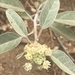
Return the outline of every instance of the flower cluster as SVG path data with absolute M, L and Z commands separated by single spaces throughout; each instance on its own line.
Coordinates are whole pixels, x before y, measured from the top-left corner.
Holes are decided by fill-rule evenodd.
M 50 56 L 52 53 L 51 49 L 46 45 L 44 44 L 42 45 L 37 42 L 35 42 L 31 44 L 27 44 L 24 48 L 24 52 L 27 54 L 24 55 L 26 59 L 36 64 L 43 69 L 49 70 L 47 69 L 50 68 L 51 65 L 49 61 L 47 59 L 46 61 L 46 56 Z M 30 63 L 25 63 L 24 67 L 26 71 L 30 71 L 32 68 L 32 64 Z M 30 66 L 29 67 L 29 65 L 30 65 Z M 28 70 L 28 68 L 29 68 L 29 69 Z

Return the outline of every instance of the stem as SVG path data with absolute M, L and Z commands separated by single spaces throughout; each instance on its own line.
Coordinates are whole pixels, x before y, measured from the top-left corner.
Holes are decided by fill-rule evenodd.
M 27 36 L 26 38 L 30 44 L 31 43 L 32 43 Z
M 45 3 L 47 1 L 43 2 L 38 8 L 37 11 L 39 11 Z
M 28 35 L 28 36 L 34 33 L 33 29 Z
M 36 12 L 34 19 L 34 33 L 35 41 L 37 41 L 37 20 L 38 14 Z
M 33 21 L 32 17 L 25 11 L 25 12 L 32 21 Z
M 42 32 L 42 28 L 41 28 L 38 35 L 38 40 Z

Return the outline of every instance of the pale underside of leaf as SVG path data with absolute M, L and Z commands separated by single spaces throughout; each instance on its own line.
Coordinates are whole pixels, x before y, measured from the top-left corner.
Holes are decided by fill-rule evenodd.
M 55 21 L 59 23 L 65 24 L 73 26 L 75 26 L 75 20 L 71 20 L 63 19 L 56 19 Z
M 18 0 L 0 0 L 0 7 L 7 8 L 8 9 L 12 9 L 16 11 L 23 12 L 25 11 L 23 6 L 21 2 Z
M 75 26 L 75 11 L 68 11 L 60 13 L 59 13 L 55 21 L 59 23 L 61 23 L 69 25 Z
M 6 12 L 6 15 L 10 23 L 16 32 L 22 36 L 25 37 L 27 36 L 27 29 L 23 21 L 19 15 L 14 11 L 10 9 L 9 8 Z
M 75 19 L 74 15 L 75 17 L 75 11 L 64 11 L 66 12 L 62 12 L 57 15 L 56 19 L 68 19 L 66 18 L 71 19 Z
M 53 55 L 52 53 L 51 58 L 58 67 L 67 73 L 71 75 L 75 75 L 75 65 L 72 61 L 64 52 L 58 50 L 54 50 L 52 51 Z
M 0 54 L 3 53 L 4 53 L 16 47 L 21 41 L 21 37 L 14 33 L 10 32 L 7 32 L 0 35 Z

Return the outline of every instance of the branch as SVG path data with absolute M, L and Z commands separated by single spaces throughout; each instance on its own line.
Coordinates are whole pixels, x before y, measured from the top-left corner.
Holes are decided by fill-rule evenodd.
M 59 38 L 59 36 L 58 38 L 56 34 L 54 34 L 59 44 L 62 48 L 63 51 L 64 49 L 64 51 L 70 58 L 74 63 L 74 60 L 72 56 L 66 51 L 67 49 L 62 43 Z
M 36 12 L 34 19 L 33 23 L 34 21 L 34 33 L 35 41 L 37 41 L 37 22 L 38 14 Z

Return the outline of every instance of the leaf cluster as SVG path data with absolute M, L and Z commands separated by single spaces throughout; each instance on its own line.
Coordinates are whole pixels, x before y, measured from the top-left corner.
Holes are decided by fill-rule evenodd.
M 34 17 L 34 19 L 32 19 L 31 15 L 30 15 L 25 11 L 23 6 L 21 2 L 18 0 L 0 0 L 0 7 L 6 8 L 7 9 L 6 11 L 6 15 L 10 23 L 14 29 L 18 34 L 11 32 L 7 32 L 0 35 L 0 54 L 8 51 L 16 47 L 20 43 L 22 38 L 27 38 L 29 40 L 28 37 L 28 32 L 26 26 L 21 17 L 27 16 L 33 21 L 34 25 L 34 32 L 33 32 L 35 37 L 35 41 L 37 41 L 38 38 L 39 40 L 38 36 L 40 36 L 41 31 L 44 29 L 48 28 L 52 30 L 55 34 L 60 35 L 68 40 L 75 41 L 75 33 L 71 30 L 64 25 L 66 25 L 75 26 L 75 11 L 67 11 L 59 13 L 58 13 L 60 6 L 60 1 L 58 0 L 42 0 L 43 3 L 40 6 L 42 5 L 43 7 L 39 15 L 40 7 L 38 8 L 36 13 Z M 52 50 L 52 54 L 50 58 L 51 58 L 58 67 L 67 73 L 71 75 L 75 75 L 75 66 L 72 60 L 63 52 L 59 50 Z M 39 35 L 37 35 L 37 25 L 38 17 L 39 16 L 40 16 L 39 21 L 39 25 L 41 28 L 40 33 L 39 31 Z M 17 12 L 21 13 L 22 14 L 17 14 Z M 29 42 L 31 43 L 31 41 L 29 41 Z

